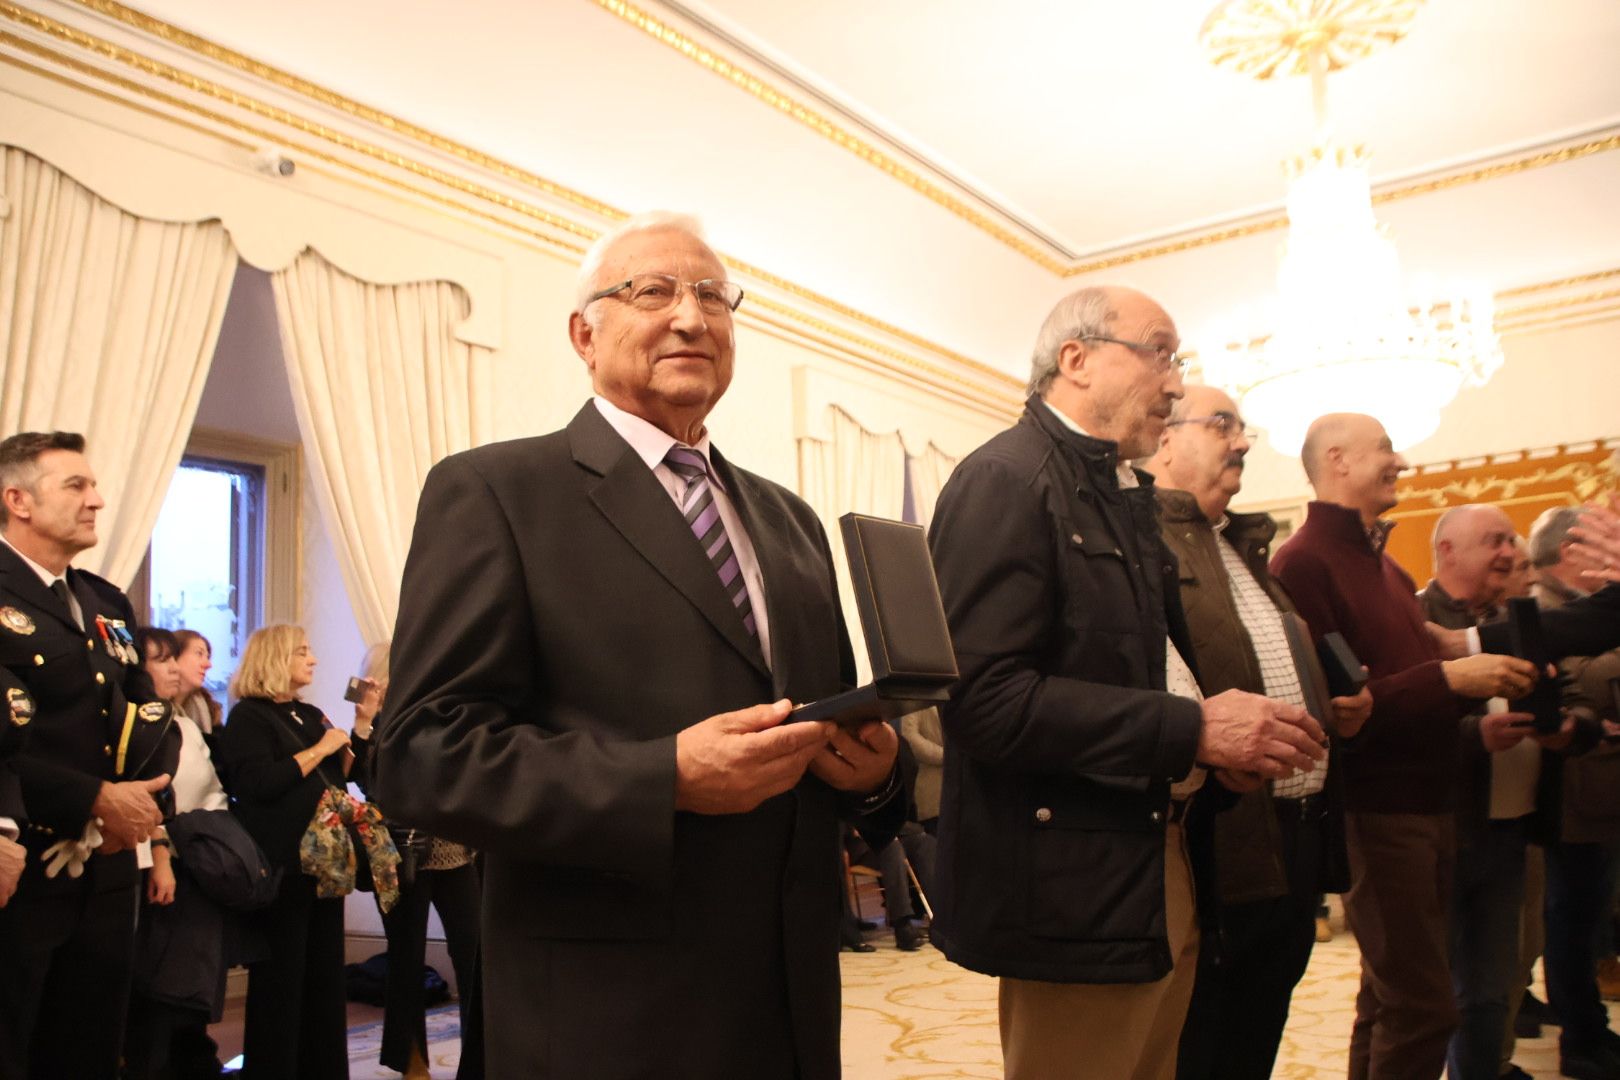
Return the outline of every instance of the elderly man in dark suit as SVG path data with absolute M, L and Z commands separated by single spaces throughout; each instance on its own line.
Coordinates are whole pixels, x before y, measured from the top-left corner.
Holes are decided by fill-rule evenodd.
M 18 803 L 0 812 L 21 829 L 27 859 L 16 893 L 0 912 L 0 1076 L 94 1080 L 116 1076 L 131 975 L 139 879 L 134 850 L 162 821 L 155 795 L 166 787 L 178 756 L 179 740 L 133 646 L 134 615 L 126 597 L 111 582 L 70 566 L 73 557 L 96 544 L 96 515 L 103 504 L 79 434 L 27 432 L 0 441 L 0 680 L 9 704 L 3 723 L 27 728 L 28 743 L 10 757 L 25 821 L 16 821 Z
M 710 444 L 703 421 L 731 382 L 737 289 L 690 219 L 661 215 L 634 219 L 587 253 L 569 333 L 597 392 L 564 431 L 456 454 L 433 469 L 422 495 L 393 645 L 393 680 L 376 740 L 375 795 L 398 818 L 487 853 L 483 941 L 489 1073 L 503 1077 L 830 1079 L 839 1075 L 838 817 L 853 817 L 869 835 L 891 833 L 899 823 L 896 732 L 877 722 L 851 733 L 827 723 L 790 723 L 790 707 L 840 690 L 854 676 L 826 535 L 810 508 L 786 489 L 733 466 Z

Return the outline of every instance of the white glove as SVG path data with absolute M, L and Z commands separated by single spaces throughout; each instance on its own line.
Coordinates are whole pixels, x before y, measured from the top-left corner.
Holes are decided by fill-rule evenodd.
M 49 847 L 40 855 L 46 865 L 44 872 L 47 878 L 54 878 L 65 868 L 70 878 L 77 878 L 82 875 L 84 865 L 96 847 L 100 846 L 103 839 L 96 819 L 92 818 L 86 825 L 82 837 L 77 840 L 60 840 Z

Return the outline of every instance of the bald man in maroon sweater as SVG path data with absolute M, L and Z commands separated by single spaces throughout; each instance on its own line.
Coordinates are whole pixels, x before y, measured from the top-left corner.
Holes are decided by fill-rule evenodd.
M 1277 552 L 1270 566 L 1317 637 L 1338 630 L 1369 670 L 1374 712 L 1360 734 L 1346 744 L 1343 760 L 1352 887 L 1345 897 L 1346 916 L 1362 950 L 1362 979 L 1349 1056 L 1349 1080 L 1435 1080 L 1444 1069 L 1448 1039 L 1457 1021 L 1449 970 L 1447 939 L 1454 844 L 1453 815 L 1459 766 L 1460 719 L 1489 696 L 1521 697 L 1535 679 L 1531 664 L 1490 653 L 1444 661 L 1427 631 L 1412 579 L 1383 550 L 1389 526 L 1378 517 L 1397 503 L 1396 480 L 1407 467 L 1377 419 L 1359 414 L 1328 414 L 1311 424 L 1301 456 L 1316 495 L 1305 523 Z

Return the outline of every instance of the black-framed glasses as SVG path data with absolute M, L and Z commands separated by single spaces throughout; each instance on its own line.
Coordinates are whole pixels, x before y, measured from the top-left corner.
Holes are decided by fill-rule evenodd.
M 1171 350 L 1168 346 L 1137 342 L 1101 335 L 1084 335 L 1080 340 L 1089 341 L 1101 341 L 1116 344 L 1131 350 L 1139 355 L 1152 358 L 1162 373 L 1168 373 L 1173 370 L 1178 373 L 1184 373 L 1190 361 L 1189 357 Z
M 1169 421 L 1166 426 L 1170 427 L 1189 424 L 1201 424 L 1210 427 L 1221 437 L 1230 440 L 1240 437 L 1250 437 L 1254 432 L 1241 418 L 1229 412 L 1221 411 L 1206 416 L 1185 418 Z
M 592 294 L 581 308 L 601 299 L 615 295 L 637 309 L 650 312 L 665 311 L 678 303 L 684 290 L 690 289 L 702 310 L 707 314 L 718 315 L 735 311 L 743 299 L 744 293 L 741 287 L 728 281 L 708 279 L 687 283 L 667 274 L 649 273 L 639 275 Z

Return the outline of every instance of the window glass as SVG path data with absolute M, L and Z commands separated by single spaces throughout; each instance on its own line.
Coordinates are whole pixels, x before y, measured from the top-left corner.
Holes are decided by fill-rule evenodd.
M 152 625 L 198 631 L 211 642 L 213 666 L 208 675 L 208 690 L 223 702 L 226 688 L 237 666 L 247 637 L 261 624 L 264 538 L 264 469 L 254 466 L 189 457 L 184 458 L 169 488 L 151 540 L 149 602 Z

